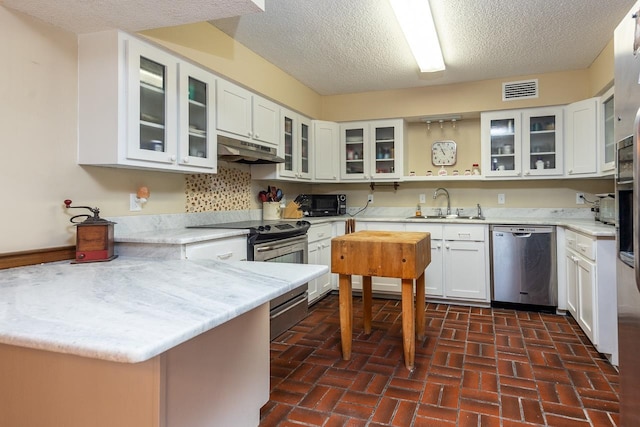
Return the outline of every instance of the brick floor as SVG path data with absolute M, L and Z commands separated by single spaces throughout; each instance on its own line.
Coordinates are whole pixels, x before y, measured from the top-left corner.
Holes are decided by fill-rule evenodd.
M 571 317 L 512 310 L 469 307 L 441 304 L 428 304 L 426 309 L 427 337 L 416 345 L 415 368 L 410 372 L 404 367 L 401 336 L 401 301 L 378 299 L 373 300 L 373 332 L 366 336 L 362 329 L 361 299 L 354 298 L 354 336 L 351 361 L 341 359 L 337 295 L 330 295 L 310 308 L 309 316 L 271 343 L 271 399 L 261 410 L 261 427 L 282 426 L 482 426 L 523 427 L 527 426 L 590 427 L 618 426 L 618 373 L 594 348 Z

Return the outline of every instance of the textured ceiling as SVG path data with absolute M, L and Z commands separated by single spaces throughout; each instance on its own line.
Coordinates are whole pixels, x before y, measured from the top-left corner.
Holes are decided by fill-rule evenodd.
M 214 25 L 319 93 L 324 95 L 436 85 L 584 68 L 588 67 L 613 37 L 613 30 L 636 0 L 430 0 L 447 68 L 444 72 L 420 75 L 387 0 L 267 0 L 264 13 L 212 21 Z
M 443 73 L 420 74 L 387 0 L 266 0 L 265 11 L 256 13 L 265 0 L 0 0 L 1 4 L 73 32 L 80 33 L 116 28 L 133 31 L 208 21 L 322 95 L 427 86 L 584 68 L 589 66 L 613 36 L 613 30 L 636 0 L 430 0 L 447 68 Z
M 116 28 L 130 31 L 134 31 L 206 21 L 206 20 L 236 16 L 247 13 L 259 12 L 264 9 L 264 0 L 0 0 L 0 4 L 24 13 L 76 33 L 86 33 Z

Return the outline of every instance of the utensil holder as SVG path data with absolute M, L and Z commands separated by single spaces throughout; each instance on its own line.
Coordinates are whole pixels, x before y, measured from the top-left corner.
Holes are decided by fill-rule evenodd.
M 263 220 L 276 220 L 280 219 L 281 211 L 279 202 L 263 202 Z

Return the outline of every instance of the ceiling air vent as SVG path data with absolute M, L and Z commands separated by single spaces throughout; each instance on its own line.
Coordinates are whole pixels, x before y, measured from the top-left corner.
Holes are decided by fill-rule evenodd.
M 538 79 L 522 81 L 503 83 L 503 101 L 526 99 L 532 98 L 536 98 L 539 96 L 538 91 Z

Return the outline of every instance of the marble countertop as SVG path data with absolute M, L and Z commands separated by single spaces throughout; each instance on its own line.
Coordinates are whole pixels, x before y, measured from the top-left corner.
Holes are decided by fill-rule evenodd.
M 393 215 L 359 215 L 355 217 L 356 221 L 388 222 L 425 223 L 436 223 L 502 225 L 550 225 L 561 226 L 595 237 L 615 237 L 615 227 L 597 222 L 591 219 L 564 217 L 560 216 L 556 217 L 508 217 L 504 216 L 488 217 L 483 220 L 441 219 L 411 219 L 406 216 L 399 216 Z M 198 229 L 176 228 L 150 231 L 123 233 L 116 235 L 116 243 L 135 243 L 181 245 L 248 234 L 248 230 L 218 229 Z M 343 222 L 348 216 L 332 217 L 304 218 L 314 224 L 337 222 Z
M 132 363 L 144 361 L 257 307 L 328 271 L 328 267 L 317 265 L 242 262 L 224 263 L 211 260 L 169 260 L 129 259 L 120 257 L 110 262 L 78 264 L 62 262 L 15 268 L 0 271 L 0 343 L 113 361 Z

